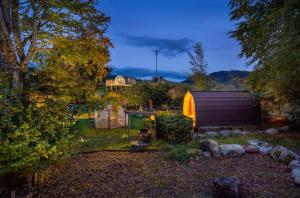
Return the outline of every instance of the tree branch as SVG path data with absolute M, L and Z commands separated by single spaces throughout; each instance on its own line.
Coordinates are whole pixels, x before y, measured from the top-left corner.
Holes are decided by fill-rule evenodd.
M 24 49 L 24 48 L 23 44 L 21 40 L 21 36 L 19 26 L 19 1 L 17 0 L 13 0 L 12 11 L 12 30 L 16 44 L 17 53 L 20 61 L 21 63 L 24 58 L 25 58 Z

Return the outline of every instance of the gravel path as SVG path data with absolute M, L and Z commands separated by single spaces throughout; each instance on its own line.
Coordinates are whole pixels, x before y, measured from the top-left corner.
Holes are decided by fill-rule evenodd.
M 131 153 L 127 152 L 97 152 L 82 155 L 68 160 L 63 165 L 50 167 L 48 170 L 50 177 L 47 182 L 41 186 L 32 194 L 29 197 L 92 197 L 210 197 L 210 192 L 212 180 L 218 176 L 225 175 L 236 176 L 241 180 L 244 197 L 300 197 L 300 188 L 294 186 L 291 176 L 291 172 L 286 165 L 278 163 L 265 156 L 253 154 L 246 154 L 241 157 L 221 158 L 217 159 L 194 161 L 183 163 L 173 161 L 165 160 L 160 152 Z

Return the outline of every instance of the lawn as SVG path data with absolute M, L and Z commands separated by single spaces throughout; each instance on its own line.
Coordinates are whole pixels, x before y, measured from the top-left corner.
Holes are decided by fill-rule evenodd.
M 125 128 L 105 129 L 95 129 L 93 119 L 84 117 L 80 117 L 77 122 L 73 130 L 75 130 L 80 140 L 80 144 L 76 148 L 76 152 L 87 152 L 103 150 L 128 150 L 131 146 L 130 141 L 136 140 L 138 137 L 138 133 L 139 129 L 143 127 L 143 117 L 136 116 L 131 118 L 131 124 L 130 137 L 129 135 L 130 140 L 128 140 L 127 135 L 125 135 Z
M 225 137 L 220 137 L 216 138 L 216 141 L 220 144 L 239 144 L 243 145 L 247 144 L 248 140 L 257 139 L 259 140 L 268 142 L 274 145 L 274 146 L 279 145 L 280 145 L 293 149 L 300 151 L 300 133 L 298 132 L 281 133 L 273 135 L 270 135 L 262 133 L 253 132 L 246 135 L 242 135 L 233 137 L 223 138 Z

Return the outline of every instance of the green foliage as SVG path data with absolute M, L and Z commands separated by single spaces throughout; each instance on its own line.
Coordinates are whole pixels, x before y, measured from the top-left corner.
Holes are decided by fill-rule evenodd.
M 179 144 L 177 145 L 171 145 L 169 149 L 166 154 L 169 159 L 179 161 L 181 162 L 190 160 L 191 159 L 191 155 L 189 154 L 188 149 L 185 145 Z
M 131 109 L 137 109 L 140 107 L 147 105 L 147 99 L 145 91 L 141 85 L 139 84 L 127 88 L 122 92 L 124 96 L 125 97 L 127 98 L 127 107 Z
M 17 94 L 15 94 L 12 90 L 6 89 L 1 92 L 0 103 L 0 165 L 0 175 L 8 173 L 30 170 L 37 170 L 45 167 L 49 163 L 60 160 L 67 156 L 68 156 L 74 135 L 70 132 L 70 128 L 73 124 L 72 116 L 69 114 L 66 108 L 66 104 L 48 98 L 41 107 L 37 107 L 34 102 L 31 103 L 25 108 L 22 104 Z
M 157 137 L 160 139 L 167 141 L 171 143 L 178 143 L 185 142 L 191 140 L 192 130 L 193 128 L 192 123 L 192 119 L 179 115 L 159 115 L 156 117 L 157 129 Z
M 261 95 L 263 103 L 263 107 L 273 116 L 285 117 L 294 113 L 292 112 L 287 112 L 286 109 L 292 109 L 291 106 L 300 106 L 300 66 L 300 39 L 298 39 L 300 32 L 300 13 L 299 15 L 300 4 L 298 0 L 282 1 L 273 0 L 263 1 L 241 0 L 230 0 L 231 14 L 231 19 L 237 22 L 236 30 L 231 32 L 231 36 L 235 38 L 239 41 L 242 48 L 240 55 L 245 57 L 249 60 L 249 64 L 254 65 L 255 71 L 251 73 L 248 83 L 250 88 Z

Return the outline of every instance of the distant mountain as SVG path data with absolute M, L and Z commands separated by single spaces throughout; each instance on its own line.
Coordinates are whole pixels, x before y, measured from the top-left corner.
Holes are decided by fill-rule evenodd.
M 123 75 L 145 80 L 152 79 L 153 76 L 155 76 L 155 71 L 150 69 L 144 68 L 138 68 L 132 67 L 122 68 L 112 67 L 112 74 L 115 75 Z M 185 73 L 170 71 L 162 70 L 158 70 L 158 75 L 163 77 L 168 80 L 172 81 L 179 82 L 183 81 L 188 76 L 184 74 Z
M 207 77 L 209 81 L 209 82 L 212 86 L 211 90 L 229 91 L 240 90 L 247 90 L 246 83 L 246 79 L 249 75 L 249 71 L 232 70 L 230 71 L 222 71 L 214 72 L 208 75 Z M 192 77 L 188 77 L 188 78 L 181 82 L 183 83 L 190 84 L 194 84 Z
M 234 79 L 237 78 L 244 78 L 248 77 L 249 73 L 248 71 L 232 70 L 230 71 L 222 71 L 214 72 L 210 74 L 209 73 L 209 77 L 213 78 L 215 80 L 220 83 L 225 83 L 229 82 Z

